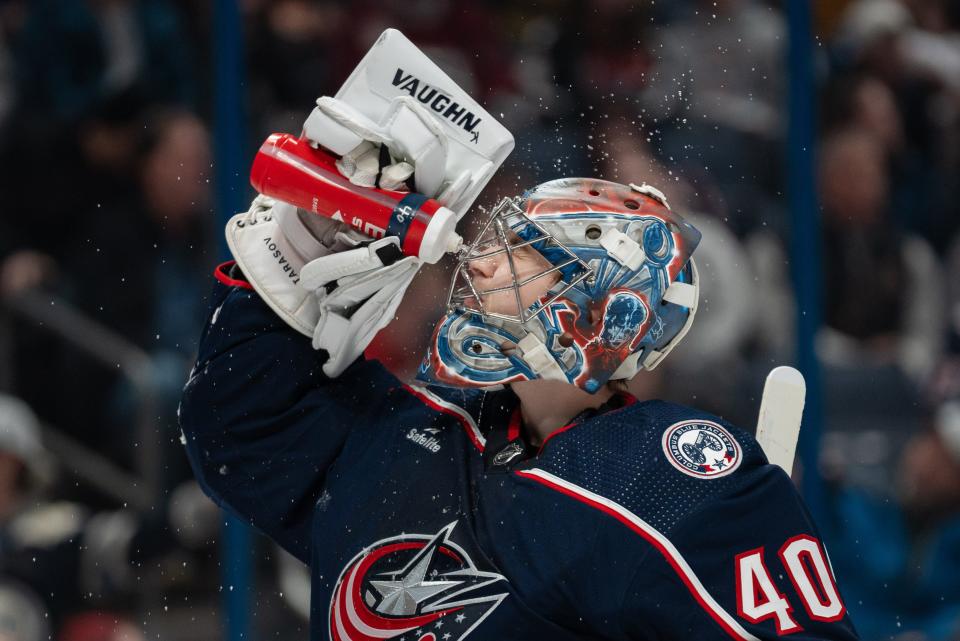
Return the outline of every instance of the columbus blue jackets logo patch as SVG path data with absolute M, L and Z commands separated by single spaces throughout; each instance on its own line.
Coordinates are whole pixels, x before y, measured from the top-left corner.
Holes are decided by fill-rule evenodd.
M 693 420 L 676 423 L 667 428 L 662 439 L 662 446 L 668 461 L 681 472 L 699 478 L 714 478 L 730 474 L 739 467 L 742 457 L 740 445 L 726 429 L 714 422 L 703 420 Z
M 405 534 L 379 541 L 364 549 L 348 563 L 339 578 L 331 599 L 329 618 L 329 637 L 335 641 L 380 641 L 403 638 L 412 641 L 458 641 L 463 639 L 487 617 L 507 595 L 497 582 L 506 580 L 502 575 L 478 570 L 466 552 L 449 539 L 456 522 L 443 527 L 436 535 Z

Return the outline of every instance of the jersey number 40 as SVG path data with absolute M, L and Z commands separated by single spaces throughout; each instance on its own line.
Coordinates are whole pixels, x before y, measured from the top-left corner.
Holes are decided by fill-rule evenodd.
M 845 612 L 832 572 L 819 541 L 809 535 L 799 535 L 787 540 L 780 549 L 778 555 L 783 568 L 790 579 L 807 613 L 812 620 L 828 622 L 842 619 Z M 760 547 L 735 556 L 736 591 L 738 614 L 753 624 L 772 618 L 775 622 L 777 633 L 781 635 L 796 632 L 802 629 L 792 616 L 793 608 L 783 593 L 778 591 L 764 560 L 764 549 Z

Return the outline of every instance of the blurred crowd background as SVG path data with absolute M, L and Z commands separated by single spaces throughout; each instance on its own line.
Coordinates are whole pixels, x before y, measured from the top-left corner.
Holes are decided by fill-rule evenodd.
M 240 0 L 245 32 L 245 105 L 248 157 L 271 131 L 298 133 L 317 96 L 334 93 L 384 27 L 399 28 L 516 134 L 517 148 L 478 202 L 486 203 L 555 177 L 581 175 L 656 185 L 705 235 L 697 254 L 704 297 L 694 330 L 663 367 L 634 381 L 635 393 L 703 407 L 747 427 L 755 423 L 763 377 L 773 365 L 796 362 L 791 264 L 820 260 L 823 322 L 815 347 L 823 369 L 825 426 L 818 468 L 797 471 L 824 477 L 829 497 L 819 520 L 847 604 L 864 639 L 960 639 L 960 180 L 960 4 L 954 0 L 815 1 L 818 201 L 822 220 L 822 256 L 791 256 L 786 186 L 787 28 L 783 2 L 752 0 L 646 2 L 545 0 L 534 4 L 463 0 Z M 213 3 L 178 0 L 0 0 L 0 573 L 0 641 L 116 641 L 220 639 L 221 584 L 218 539 L 222 517 L 193 484 L 178 438 L 176 403 L 193 358 L 222 244 L 213 206 Z M 307 638 L 307 578 L 300 568 L 263 539 L 256 540 L 252 638 Z M 411 375 L 440 310 L 450 265 L 422 272 L 395 320 L 372 349 L 401 375 Z

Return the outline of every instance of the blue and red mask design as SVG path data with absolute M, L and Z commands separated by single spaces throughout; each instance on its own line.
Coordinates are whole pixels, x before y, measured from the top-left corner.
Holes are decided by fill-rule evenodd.
M 481 387 L 542 378 L 566 381 L 593 393 L 612 378 L 630 378 L 641 368 L 652 369 L 679 340 L 691 323 L 696 307 L 696 271 L 690 258 L 701 237 L 698 231 L 668 208 L 662 194 L 649 187 L 626 186 L 598 179 L 560 179 L 540 185 L 520 199 L 505 199 L 494 208 L 483 231 L 461 257 L 450 291 L 447 313 L 437 325 L 417 378 L 428 383 L 458 387 Z M 511 284 L 480 292 L 471 276 L 471 263 L 499 254 L 510 254 Z M 537 251 L 549 265 L 539 274 L 517 274 L 512 259 L 521 247 Z M 521 310 L 524 290 L 533 281 L 553 274 L 554 285 L 529 306 Z M 484 308 L 494 294 L 512 288 L 516 295 L 516 314 Z M 689 289 L 681 296 L 671 296 L 666 292 L 677 283 Z

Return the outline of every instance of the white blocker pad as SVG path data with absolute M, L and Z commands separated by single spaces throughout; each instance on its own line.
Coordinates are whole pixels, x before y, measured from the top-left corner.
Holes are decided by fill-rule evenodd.
M 464 91 L 455 82 L 400 32 L 394 29 L 386 29 L 348 78 L 335 97 L 375 123 L 390 121 L 398 97 L 413 98 L 443 127 L 448 142 L 443 179 L 450 182 L 466 174 L 470 176 L 469 184 L 455 186 L 464 190 L 455 199 L 457 216 L 462 216 L 512 150 L 515 143 L 512 134 Z

